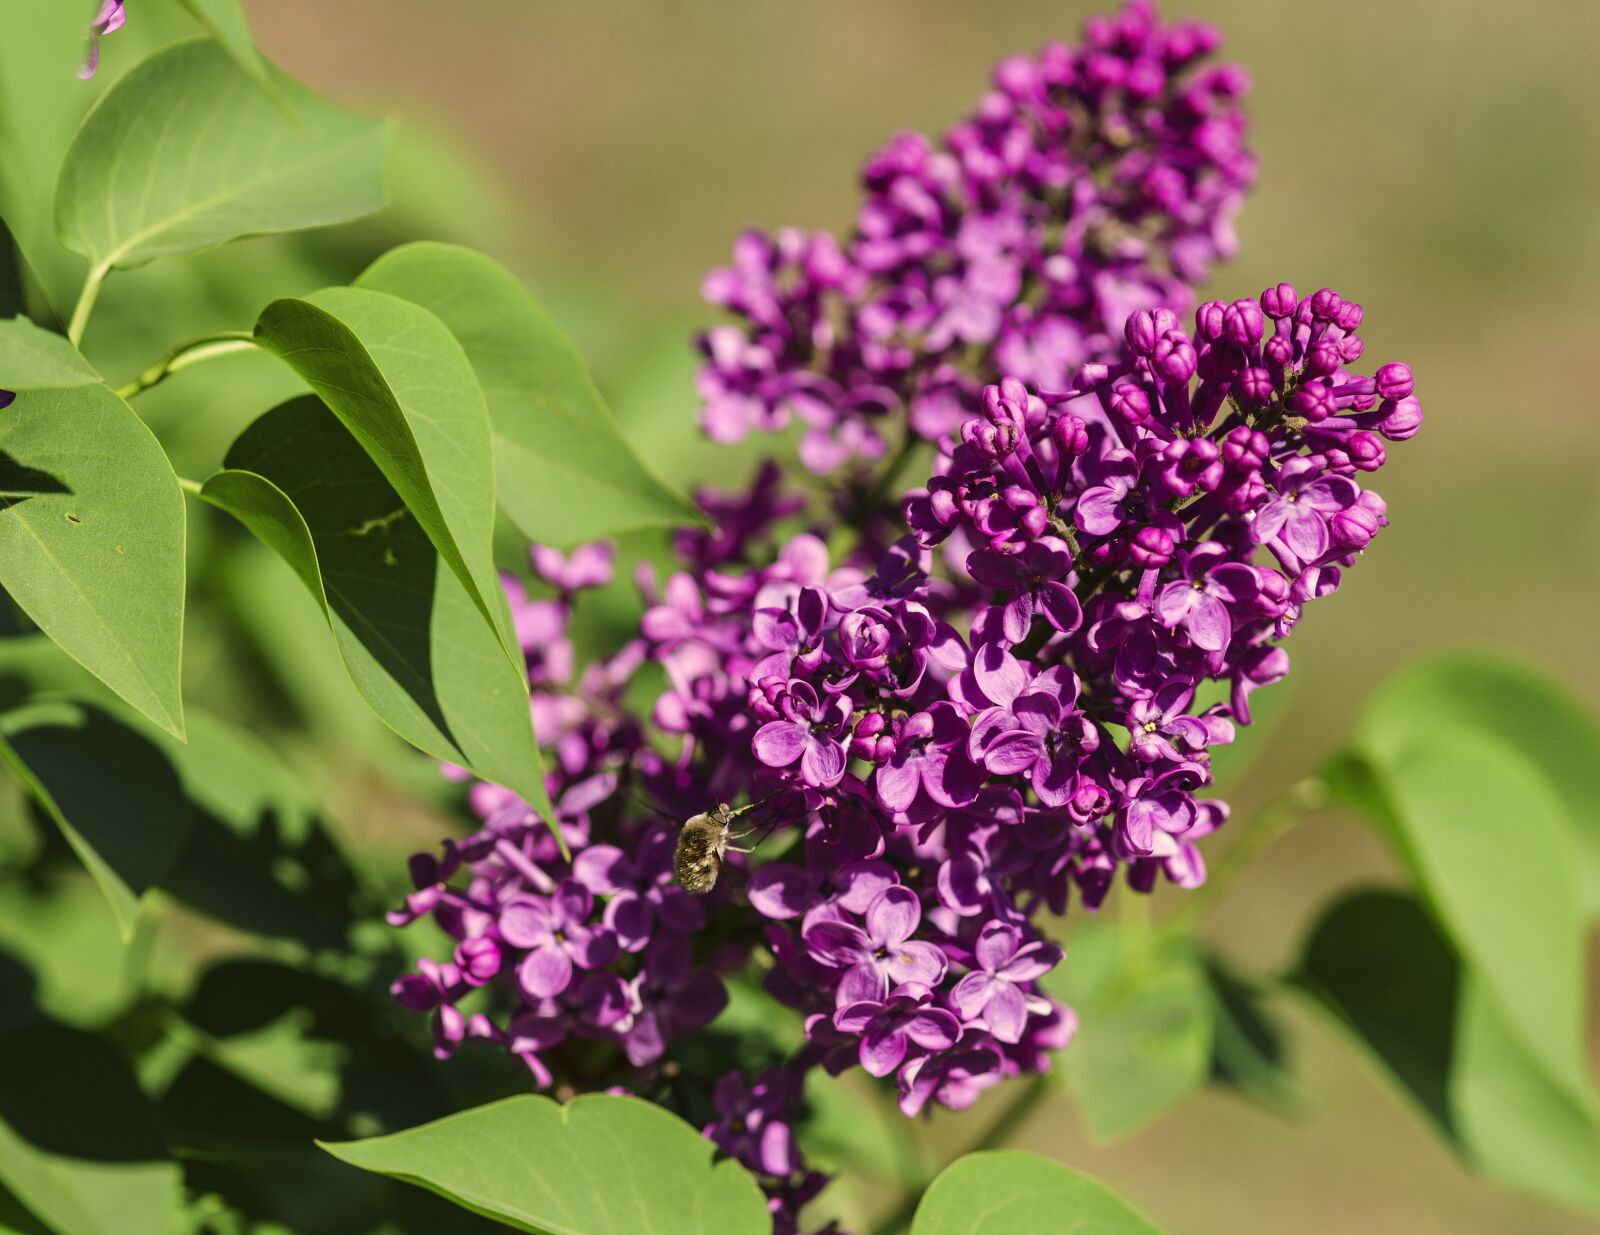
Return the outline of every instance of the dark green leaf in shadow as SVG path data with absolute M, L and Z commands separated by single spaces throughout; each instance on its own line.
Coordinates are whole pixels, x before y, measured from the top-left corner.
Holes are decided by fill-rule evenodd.
M 428 1188 L 477 1213 L 539 1235 L 705 1235 L 765 1235 L 772 1228 L 764 1197 L 755 1182 L 737 1163 L 721 1157 L 709 1141 L 677 1117 L 639 1098 L 583 1095 L 563 1106 L 546 1097 L 523 1095 L 471 1110 L 407 1131 L 362 1141 L 324 1145 L 325 1150 L 346 1163 Z
M 1010 1150 L 969 1153 L 946 1168 L 927 1190 L 916 1211 L 910 1235 L 1159 1235 L 1158 1230 L 1108 1187 L 1083 1174 L 1040 1155 Z
M 25 318 L 47 330 L 59 334 L 65 331 L 44 287 L 22 247 L 4 218 L 0 218 L 0 318 Z
M 78 130 L 62 164 L 55 205 L 56 231 L 64 245 L 89 258 L 97 270 L 137 266 L 160 257 L 202 251 L 238 238 L 332 224 L 368 214 L 384 204 L 383 166 L 388 126 L 342 111 L 275 70 L 269 72 L 298 117 L 292 123 L 221 45 L 205 38 L 164 48 L 139 64 L 104 94 Z
M 255 329 L 258 341 L 301 375 L 370 456 L 399 497 L 395 509 L 406 509 L 456 576 L 519 669 L 522 661 L 492 558 L 496 470 L 486 401 L 469 361 L 445 325 L 425 309 L 393 296 L 357 288 L 329 288 L 302 299 L 277 300 L 262 312 Z
M 1266 1008 L 1266 992 L 1262 987 L 1237 975 L 1212 954 L 1205 959 L 1205 972 L 1209 987 L 1213 1020 L 1210 1082 L 1233 1089 L 1270 1110 L 1284 1115 L 1298 1107 L 1299 1098 L 1292 1080 L 1285 1030 Z
M 694 506 L 662 483 L 634 453 L 575 347 L 531 293 L 508 271 L 485 255 L 453 245 L 424 242 L 403 246 L 382 257 L 357 280 L 357 285 L 399 296 L 434 312 L 460 341 L 486 394 L 493 424 L 498 493 L 501 505 L 527 537 L 542 543 L 564 545 L 650 527 L 672 527 L 704 521 Z
M 523 673 L 511 664 L 460 584 L 386 479 L 343 425 L 314 397 L 284 404 L 256 421 L 228 452 L 228 469 L 207 481 L 201 496 L 232 513 L 284 558 L 325 611 L 352 680 L 373 709 L 403 737 L 431 755 L 464 765 L 547 809 L 538 748 L 533 733 Z
M 1577 1096 L 1591 1086 L 1584 1061 L 1583 920 L 1579 907 L 1577 846 L 1558 796 L 1538 770 L 1512 748 L 1483 731 L 1440 723 L 1427 736 L 1417 735 L 1401 748 L 1347 753 L 1332 764 L 1329 786 L 1336 798 L 1364 812 L 1394 844 L 1423 897 L 1506 1020 L 1555 1081 Z
M 359 880 L 317 816 L 314 801 L 292 771 L 259 739 L 205 712 L 191 713 L 188 746 L 169 745 L 168 752 L 179 772 L 196 821 L 179 861 L 161 882 L 163 888 L 194 909 L 249 933 L 297 942 L 311 948 L 334 948 L 345 943 L 350 922 L 362 910 Z
M 139 1089 L 124 1059 L 98 1038 L 75 1030 L 41 1023 L 0 1038 L 0 1181 L 36 1216 L 61 1235 L 170 1235 L 179 1199 L 179 1170 L 168 1158 L 158 1114 Z
M 95 878 L 112 907 L 124 937 L 131 937 L 140 898 L 167 874 L 189 838 L 195 818 L 174 766 L 158 742 L 126 721 L 92 705 L 63 701 L 27 705 L 0 717 L 0 755 L 23 780 Z
M 1400 892 L 1371 890 L 1352 894 L 1329 909 L 1313 929 L 1291 981 L 1310 995 L 1380 1066 L 1470 1166 L 1493 1179 L 1600 1212 L 1600 1124 L 1592 1097 L 1587 1102 L 1553 1081 L 1514 1033 L 1475 975 L 1465 969 L 1448 939 L 1419 902 Z

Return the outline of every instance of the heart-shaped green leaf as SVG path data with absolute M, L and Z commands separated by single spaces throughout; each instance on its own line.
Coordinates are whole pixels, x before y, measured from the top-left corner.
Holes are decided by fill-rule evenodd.
M 56 231 L 65 246 L 88 257 L 98 270 L 139 265 L 160 257 L 199 251 L 242 237 L 328 225 L 371 213 L 384 203 L 382 166 L 388 138 L 387 125 L 343 112 L 273 69 L 268 71 L 299 119 L 291 122 L 218 42 L 203 38 L 163 49 L 134 68 L 100 99 L 74 138 L 62 165 L 55 206 Z
M 160 444 L 124 401 L 112 393 L 66 341 L 21 319 L 0 323 L 0 369 L 17 400 L 0 413 L 0 584 L 46 634 L 111 688 L 168 732 L 181 736 L 183 729 L 180 677 L 184 583 L 185 516 L 182 493 Z
M 201 496 L 236 516 L 287 562 L 325 613 L 352 679 L 373 710 L 407 740 L 436 757 L 460 764 L 513 790 L 548 812 L 538 747 L 533 734 L 524 675 L 504 654 L 496 637 L 396 491 L 349 431 L 317 398 L 305 396 L 263 415 L 240 437 L 227 455 L 228 468 L 207 480 Z
M 967 1154 L 942 1171 L 925 1193 L 917 1209 L 910 1235 L 1159 1235 L 1158 1230 L 1107 1187 L 1089 1177 L 1040 1155 L 1016 1151 L 986 1151 Z
M 441 319 L 461 343 L 486 394 L 493 425 L 499 501 L 521 531 L 539 543 L 565 545 L 650 527 L 675 526 L 705 521 L 692 504 L 659 481 L 636 456 L 572 343 L 523 284 L 491 258 L 458 246 L 427 242 L 406 245 L 381 257 L 355 283 L 422 305 Z
M 1583 896 L 1585 910 L 1590 919 L 1600 918 L 1600 796 L 1595 793 L 1593 771 L 1600 766 L 1600 727 L 1592 713 L 1549 677 L 1517 661 L 1486 651 L 1458 651 L 1430 657 L 1389 678 L 1364 706 L 1358 728 L 1363 746 L 1379 755 L 1397 750 L 1445 725 L 1481 729 L 1517 751 L 1542 773 L 1562 799 L 1579 844 L 1584 869 Z
M 1600 1125 L 1593 1102 L 1556 1083 L 1509 1028 L 1502 1013 L 1420 903 L 1401 892 L 1372 890 L 1351 894 L 1327 911 L 1311 932 L 1292 981 L 1311 996 L 1362 1046 L 1470 1165 L 1492 1178 L 1600 1212 Z
M 524 1095 L 481 1107 L 403 1132 L 361 1141 L 323 1145 L 330 1154 L 352 1165 L 431 1189 L 472 1211 L 538 1235 L 766 1235 L 772 1228 L 764 1197 L 752 1177 L 679 1118 L 650 1103 L 631 1097 L 584 1095 L 563 1106 L 542 1096 Z
M 521 659 L 492 558 L 495 476 L 490 424 L 484 397 L 466 355 L 445 325 L 423 308 L 393 296 L 364 289 L 330 288 L 303 299 L 279 300 L 265 309 L 255 328 L 258 341 L 300 373 L 374 461 L 483 616 L 498 633 L 507 655 L 520 667 Z

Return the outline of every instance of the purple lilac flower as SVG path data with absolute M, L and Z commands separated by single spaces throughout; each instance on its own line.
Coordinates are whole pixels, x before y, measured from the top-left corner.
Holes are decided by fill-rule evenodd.
M 846 242 L 798 232 L 745 236 L 705 291 L 744 320 L 703 336 L 705 427 L 720 440 L 800 422 L 803 462 L 817 472 L 853 465 L 822 516 L 810 515 L 765 466 L 744 492 L 701 495 L 719 528 L 674 537 L 683 568 L 646 593 L 638 639 L 579 673 L 567 634 L 576 593 L 610 578 L 609 551 L 535 552 L 534 567 L 558 595 L 534 602 L 510 587 L 569 864 L 525 802 L 497 785 L 469 787 L 480 830 L 412 861 L 413 890 L 391 922 L 430 916 L 456 942 L 396 982 L 397 1000 L 432 1017 L 437 1051 L 488 1040 L 522 1059 L 540 1086 L 573 1083 L 597 1041 L 610 1044 L 609 1078 L 643 1090 L 667 1075 L 677 1041 L 710 1023 L 727 1002 L 723 975 L 741 970 L 804 1017 L 806 1046 L 779 1071 L 718 1083 L 710 1135 L 759 1175 L 783 1235 L 825 1179 L 798 1160 L 790 1134 L 806 1070 L 855 1067 L 894 1080 L 903 1112 L 968 1105 L 1006 1077 L 1046 1070 L 1077 1024 L 1038 984 L 1062 956 L 1038 915 L 1098 909 L 1119 877 L 1132 892 L 1204 882 L 1203 839 L 1227 820 L 1227 805 L 1208 798 L 1211 750 L 1251 723 L 1250 696 L 1288 674 L 1285 641 L 1311 602 L 1336 591 L 1388 521 L 1367 479 L 1423 422 L 1411 369 L 1392 362 L 1362 374 L 1361 307 L 1327 288 L 1307 297 L 1280 283 L 1253 299 L 1200 304 L 1187 331 L 1177 317 L 1213 260 L 1232 253 L 1229 220 L 1255 169 L 1242 144 L 1242 72 L 1205 62 L 1218 41 L 1207 26 L 1158 24 L 1149 2 L 1134 0 L 1117 16 L 1089 23 L 1082 43 L 999 65 L 993 91 L 940 143 L 901 134 L 867 164 L 857 232 Z M 782 799 L 781 833 L 753 855 L 728 853 L 729 876 L 701 900 L 668 882 L 673 828 L 633 805 L 642 792 L 682 819 L 718 803 Z M 892 491 L 893 472 L 859 485 L 858 466 L 910 434 L 933 444 L 931 476 L 901 499 L 908 537 L 869 498 Z M 650 729 L 623 706 L 642 664 L 659 670 Z M 456 1005 L 476 991 L 494 1010 L 469 1016 Z
M 79 78 L 85 80 L 93 78 L 98 68 L 100 57 L 100 39 L 122 27 L 126 21 L 123 0 L 102 0 L 100 8 L 90 25 L 88 47 L 78 73 Z
M 1133 311 L 1160 307 L 1184 312 L 1213 261 L 1233 254 L 1232 217 L 1256 173 L 1239 104 L 1249 84 L 1240 67 L 1206 62 L 1221 40 L 1211 28 L 1192 23 L 1161 24 L 1150 0 L 1131 0 L 1118 16 L 1088 23 L 1080 47 L 1052 44 L 1035 56 L 1005 59 L 975 110 L 936 143 L 918 133 L 900 133 L 865 163 L 856 231 L 845 241 L 792 229 L 745 233 L 735 244 L 732 263 L 706 277 L 704 296 L 743 321 L 702 335 L 702 424 L 720 442 L 803 422 L 801 460 L 818 473 L 884 454 L 886 436 L 897 429 L 936 441 L 974 412 L 983 387 L 1009 374 L 1052 388 L 1082 364 L 1115 358 L 1121 322 Z

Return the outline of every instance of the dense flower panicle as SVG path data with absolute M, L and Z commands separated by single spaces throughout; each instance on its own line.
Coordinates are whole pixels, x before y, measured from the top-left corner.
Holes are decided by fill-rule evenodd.
M 742 319 L 701 336 L 703 425 L 722 442 L 802 423 L 801 460 L 816 473 L 885 454 L 888 438 L 908 431 L 935 440 L 974 412 L 981 388 L 1007 374 L 1054 388 L 1081 364 L 1114 359 L 1121 324 L 1132 311 L 1161 307 L 1185 313 L 1193 303 L 1191 286 L 1237 247 L 1230 222 L 1255 175 L 1240 104 L 1249 82 L 1241 67 L 1208 61 L 1221 40 L 1213 28 L 1193 23 L 1161 24 L 1148 0 L 1133 0 L 1117 16 L 1088 22 L 1081 46 L 1049 45 L 1036 56 L 1003 60 L 976 109 L 935 144 L 919 133 L 901 133 L 865 163 L 856 232 L 846 241 L 793 229 L 741 236 L 730 264 L 705 280 L 704 297 Z
M 805 1043 L 768 1071 L 701 1081 L 705 1133 L 761 1179 L 779 1232 L 799 1232 L 798 1213 L 827 1180 L 801 1160 L 793 1134 L 810 1068 L 890 1079 L 904 1113 L 968 1105 L 1005 1077 L 1044 1072 L 1077 1023 L 1040 985 L 1062 957 L 1044 918 L 1100 906 L 1119 876 L 1133 892 L 1205 882 L 1201 841 L 1227 821 L 1227 804 L 1209 797 L 1212 752 L 1251 723 L 1250 696 L 1289 672 L 1283 644 L 1311 600 L 1333 593 L 1388 519 L 1366 479 L 1423 421 L 1407 365 L 1363 366 L 1362 307 L 1327 288 L 1306 297 L 1280 283 L 1253 299 L 1199 304 L 1186 330 L 1173 308 L 1230 242 L 1225 223 L 1254 169 L 1241 148 L 1240 73 L 1198 64 L 1217 42 L 1203 26 L 1162 27 L 1138 0 L 1116 17 L 1088 25 L 1083 46 L 1002 64 L 994 91 L 939 149 L 903 136 L 867 166 L 868 200 L 850 246 L 794 233 L 742 239 L 735 268 L 713 275 L 708 290 L 752 324 L 707 335 L 708 430 L 725 438 L 796 415 L 811 426 L 800 453 L 815 471 L 877 455 L 903 428 L 933 445 L 932 475 L 898 501 L 908 535 L 889 536 L 896 465 L 797 533 L 807 507 L 766 464 L 742 493 L 697 493 L 718 530 L 683 529 L 673 542 L 682 567 L 659 582 L 646 571 L 638 638 L 579 672 L 568 631 L 580 593 L 611 578 L 611 547 L 532 551 L 546 599 L 507 584 L 567 860 L 526 802 L 495 785 L 470 787 L 480 830 L 412 863 L 415 890 L 391 921 L 431 915 L 457 945 L 394 984 L 397 1000 L 432 1015 L 441 1056 L 471 1037 L 499 1043 L 557 1089 L 682 1086 L 674 1043 L 715 1020 L 736 977 L 802 1013 Z M 758 855 L 732 851 L 711 895 L 695 898 L 671 882 L 677 825 L 639 807 L 643 797 L 683 817 L 748 802 Z M 659 673 L 648 722 L 628 714 L 623 693 L 646 662 Z

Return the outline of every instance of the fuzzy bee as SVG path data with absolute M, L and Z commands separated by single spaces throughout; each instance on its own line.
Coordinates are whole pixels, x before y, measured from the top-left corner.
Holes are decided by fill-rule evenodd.
M 691 817 L 682 824 L 675 849 L 674 866 L 676 883 L 695 896 L 709 894 L 716 885 L 727 852 L 750 852 L 750 849 L 733 846 L 730 841 L 749 835 L 753 827 L 740 832 L 731 831 L 735 822 L 771 798 L 737 808 L 721 802 L 711 810 Z

